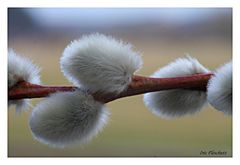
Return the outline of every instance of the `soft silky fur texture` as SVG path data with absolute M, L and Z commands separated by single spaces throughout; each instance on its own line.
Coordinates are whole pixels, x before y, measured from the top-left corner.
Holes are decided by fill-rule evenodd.
M 35 65 L 32 62 L 32 61 L 24 57 L 18 55 L 11 49 L 9 50 L 8 51 L 8 89 L 9 89 L 19 82 L 24 80 L 24 81 L 36 84 L 40 84 L 39 68 Z M 23 109 L 27 107 L 28 103 L 26 99 L 21 99 L 23 100 L 11 101 L 8 102 L 9 106 L 14 105 L 16 105 L 16 111 L 19 112 Z
M 17 55 L 11 48 L 8 52 L 8 87 L 10 88 L 20 81 L 24 80 L 25 81 L 36 84 L 40 84 L 39 68 L 35 65 L 32 63 L 32 61 L 24 57 Z
M 179 89 L 174 89 L 170 90 L 155 92 L 144 94 L 144 102 L 147 107 L 155 114 L 161 117 L 166 118 L 174 118 L 179 117 L 190 114 L 200 111 L 206 102 L 206 92 L 202 91 L 195 90 Z M 203 66 L 195 59 L 188 56 L 188 57 L 184 58 L 180 58 L 166 66 L 155 72 L 151 77 L 162 78 L 179 77 L 183 76 L 187 76 L 199 73 L 206 73 L 210 71 Z
M 98 33 L 96 34 L 92 34 L 88 36 L 84 36 L 80 39 L 74 41 L 67 46 L 64 51 L 60 61 L 62 71 L 69 81 L 73 83 L 77 86 L 82 86 L 87 89 L 93 92 L 115 93 L 119 93 L 126 89 L 131 82 L 133 74 L 136 71 L 141 67 L 142 63 L 141 57 L 138 53 L 134 52 L 131 45 L 122 42 L 115 39 L 110 36 L 106 36 Z
M 230 62 L 217 69 L 215 73 L 215 74 L 210 80 L 208 84 L 207 95 L 208 102 L 215 108 L 218 110 L 230 115 L 232 114 L 232 62 Z
M 29 123 L 33 136 L 39 141 L 50 146 L 59 148 L 63 148 L 68 146 L 72 146 L 77 143 L 81 145 L 86 143 L 94 137 L 103 127 L 106 123 L 108 119 L 108 112 L 103 104 L 94 100 L 92 96 L 83 91 L 78 90 L 74 92 L 69 92 L 57 93 L 52 95 L 41 102 L 34 108 L 30 118 Z

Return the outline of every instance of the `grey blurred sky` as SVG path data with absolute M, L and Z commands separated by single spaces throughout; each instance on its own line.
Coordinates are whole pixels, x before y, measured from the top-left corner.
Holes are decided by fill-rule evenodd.
M 217 9 L 207 8 L 203 9 L 195 8 L 134 8 L 136 9 L 130 8 L 94 8 L 74 8 L 70 9 L 64 8 L 41 8 L 39 9 L 32 9 L 26 10 L 33 18 L 39 25 L 44 26 L 52 27 L 61 26 L 63 27 L 68 26 L 111 26 L 121 24 L 131 24 L 140 23 L 161 21 L 162 20 L 172 24 L 189 24 L 205 20 L 214 15 L 219 14 L 224 14 L 230 11 L 227 9 Z
M 8 11 L 8 18 L 9 36 L 10 38 L 19 36 L 24 37 L 31 35 L 49 36 L 54 34 L 59 35 L 67 35 L 78 36 L 82 34 L 95 32 L 108 33 L 112 34 L 117 32 L 128 35 L 151 35 L 154 37 L 164 36 L 177 38 L 180 36 L 207 36 L 205 37 L 214 36 L 227 37 L 231 39 L 232 27 L 232 12 L 231 8 L 10 8 Z

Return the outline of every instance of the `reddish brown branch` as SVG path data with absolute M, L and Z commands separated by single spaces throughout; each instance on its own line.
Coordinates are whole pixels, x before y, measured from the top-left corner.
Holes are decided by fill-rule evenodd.
M 112 101 L 119 98 L 125 97 L 152 92 L 164 90 L 175 89 L 180 88 L 194 90 L 206 90 L 206 88 L 208 81 L 213 74 L 209 73 L 210 74 L 197 74 L 189 76 L 184 77 L 166 78 L 154 78 L 138 76 L 134 76 L 132 82 L 125 91 L 119 94 L 107 93 L 91 93 L 94 98 L 99 101 L 105 103 Z M 11 100 L 21 99 L 28 98 L 36 98 L 45 97 L 53 93 L 58 92 L 74 91 L 79 88 L 75 87 L 69 86 L 43 86 L 29 83 L 24 81 L 19 83 L 9 90 L 8 95 L 8 99 Z
M 45 86 L 33 84 L 29 83 L 30 82 L 21 81 L 13 87 L 9 89 L 8 94 L 8 99 L 10 100 L 14 100 L 28 98 L 38 98 L 45 97 L 53 93 L 60 92 L 74 91 L 74 90 L 78 89 L 77 87 L 67 86 Z

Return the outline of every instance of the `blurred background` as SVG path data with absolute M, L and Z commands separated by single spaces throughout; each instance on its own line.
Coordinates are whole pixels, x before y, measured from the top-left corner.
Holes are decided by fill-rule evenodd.
M 71 85 L 64 77 L 60 71 L 59 60 L 64 49 L 72 40 L 77 39 L 86 34 L 97 32 L 111 35 L 133 44 L 136 50 L 142 53 L 144 62 L 143 68 L 137 74 L 147 76 L 177 58 L 182 57 L 187 53 L 198 59 L 205 66 L 213 70 L 232 59 L 232 8 L 8 8 L 8 39 L 9 48 L 13 48 L 17 53 L 30 58 L 41 67 L 42 84 L 55 85 Z M 194 115 L 172 120 L 163 119 L 153 115 L 144 105 L 141 95 L 122 99 L 112 102 L 107 105 L 111 112 L 110 121 L 103 131 L 87 145 L 64 149 L 54 149 L 40 143 L 33 139 L 28 124 L 28 120 L 31 110 L 16 114 L 13 108 L 9 108 L 8 123 L 8 153 L 9 157 L 18 156 L 138 156 L 211 156 L 209 155 L 201 155 L 200 152 L 219 151 L 228 153 L 223 156 L 232 156 L 232 118 L 216 110 L 210 106 L 206 106 L 201 112 Z M 42 99 L 32 99 L 32 105 L 36 104 Z

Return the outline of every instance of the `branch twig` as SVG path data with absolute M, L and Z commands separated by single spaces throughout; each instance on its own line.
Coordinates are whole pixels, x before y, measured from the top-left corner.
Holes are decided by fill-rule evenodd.
M 99 93 L 90 93 L 96 100 L 105 103 L 124 97 L 142 94 L 150 92 L 154 92 L 164 90 L 176 89 L 180 88 L 194 90 L 201 90 L 205 92 L 208 81 L 213 74 L 209 73 L 207 74 L 197 74 L 189 76 L 182 77 L 168 78 L 154 78 L 139 76 L 133 76 L 132 82 L 127 89 L 119 94 L 98 92 Z M 53 93 L 60 92 L 75 91 L 79 87 L 69 86 L 45 86 L 33 84 L 23 81 L 13 87 L 9 89 L 8 94 L 8 99 L 13 100 L 29 98 L 38 98 L 45 97 Z

